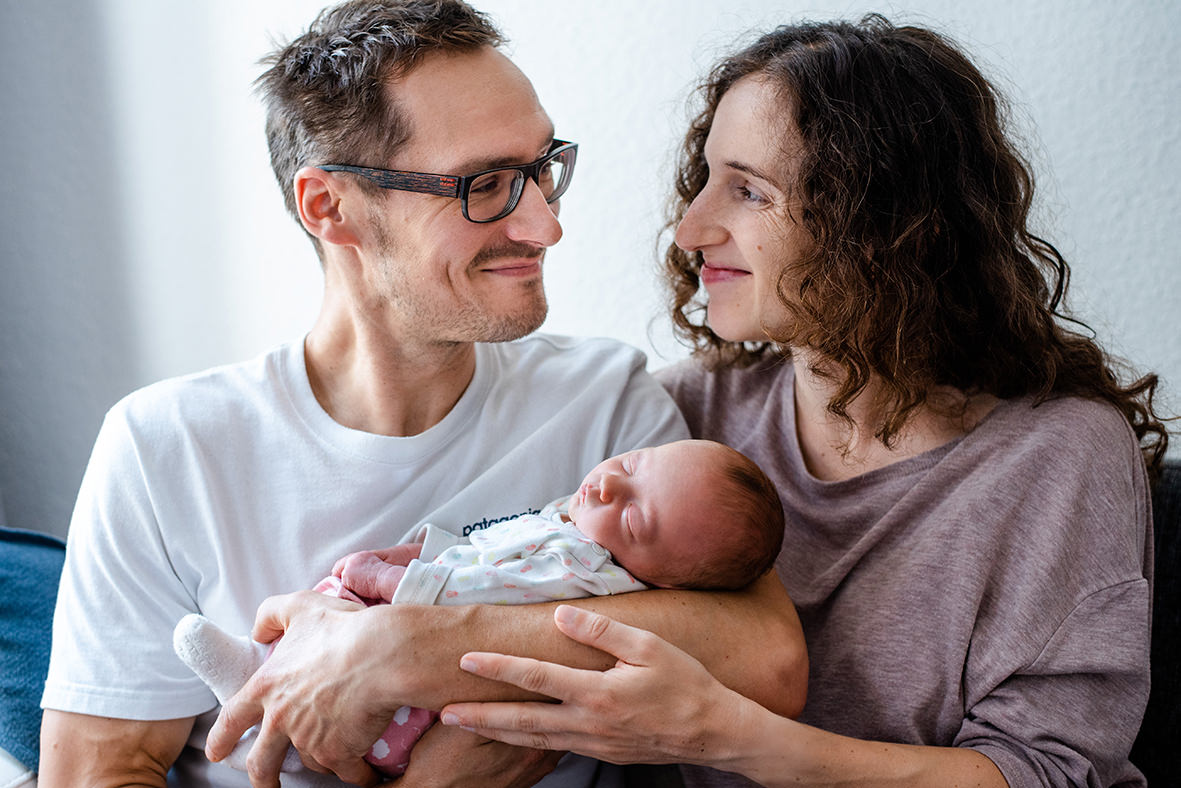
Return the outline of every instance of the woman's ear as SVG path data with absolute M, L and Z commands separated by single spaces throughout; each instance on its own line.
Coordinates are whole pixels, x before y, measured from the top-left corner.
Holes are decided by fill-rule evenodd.
M 302 167 L 295 175 L 293 184 L 295 201 L 300 220 L 307 232 L 326 244 L 341 246 L 357 246 L 358 238 L 350 220 L 350 213 L 342 205 L 344 196 L 339 180 L 329 173 L 314 167 Z

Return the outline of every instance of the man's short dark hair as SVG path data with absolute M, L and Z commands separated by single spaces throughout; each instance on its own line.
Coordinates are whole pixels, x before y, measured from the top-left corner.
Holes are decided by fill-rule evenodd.
M 461 0 L 352 0 L 320 12 L 306 32 L 260 61 L 269 67 L 255 82 L 266 107 L 266 130 L 272 166 L 288 210 L 299 221 L 292 180 L 302 166 L 331 163 L 383 167 L 394 150 L 410 138 L 413 122 L 384 93 L 388 83 L 409 73 L 427 54 L 438 52 L 469 52 L 485 46 L 498 46 L 505 40 L 489 19 Z M 362 188 L 379 189 L 359 179 Z

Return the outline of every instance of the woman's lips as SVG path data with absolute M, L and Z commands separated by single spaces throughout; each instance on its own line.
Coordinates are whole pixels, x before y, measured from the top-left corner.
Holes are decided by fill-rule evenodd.
M 744 277 L 749 276 L 750 272 L 745 270 L 715 265 L 707 264 L 702 267 L 700 275 L 701 281 L 707 285 L 732 281 Z

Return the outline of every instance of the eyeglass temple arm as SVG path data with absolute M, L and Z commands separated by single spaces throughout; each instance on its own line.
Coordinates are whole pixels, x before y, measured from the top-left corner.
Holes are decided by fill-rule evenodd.
M 401 172 L 347 165 L 324 165 L 319 168 L 326 171 L 343 171 L 358 174 L 373 182 L 382 188 L 431 194 L 448 197 L 459 197 L 461 182 L 457 177 L 424 173 Z

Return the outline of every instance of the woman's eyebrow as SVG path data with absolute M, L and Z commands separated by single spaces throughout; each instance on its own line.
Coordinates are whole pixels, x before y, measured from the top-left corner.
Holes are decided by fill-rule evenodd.
M 746 173 L 769 183 L 775 185 L 777 181 L 768 174 L 750 165 L 736 161 L 726 161 L 724 165 L 731 169 Z

